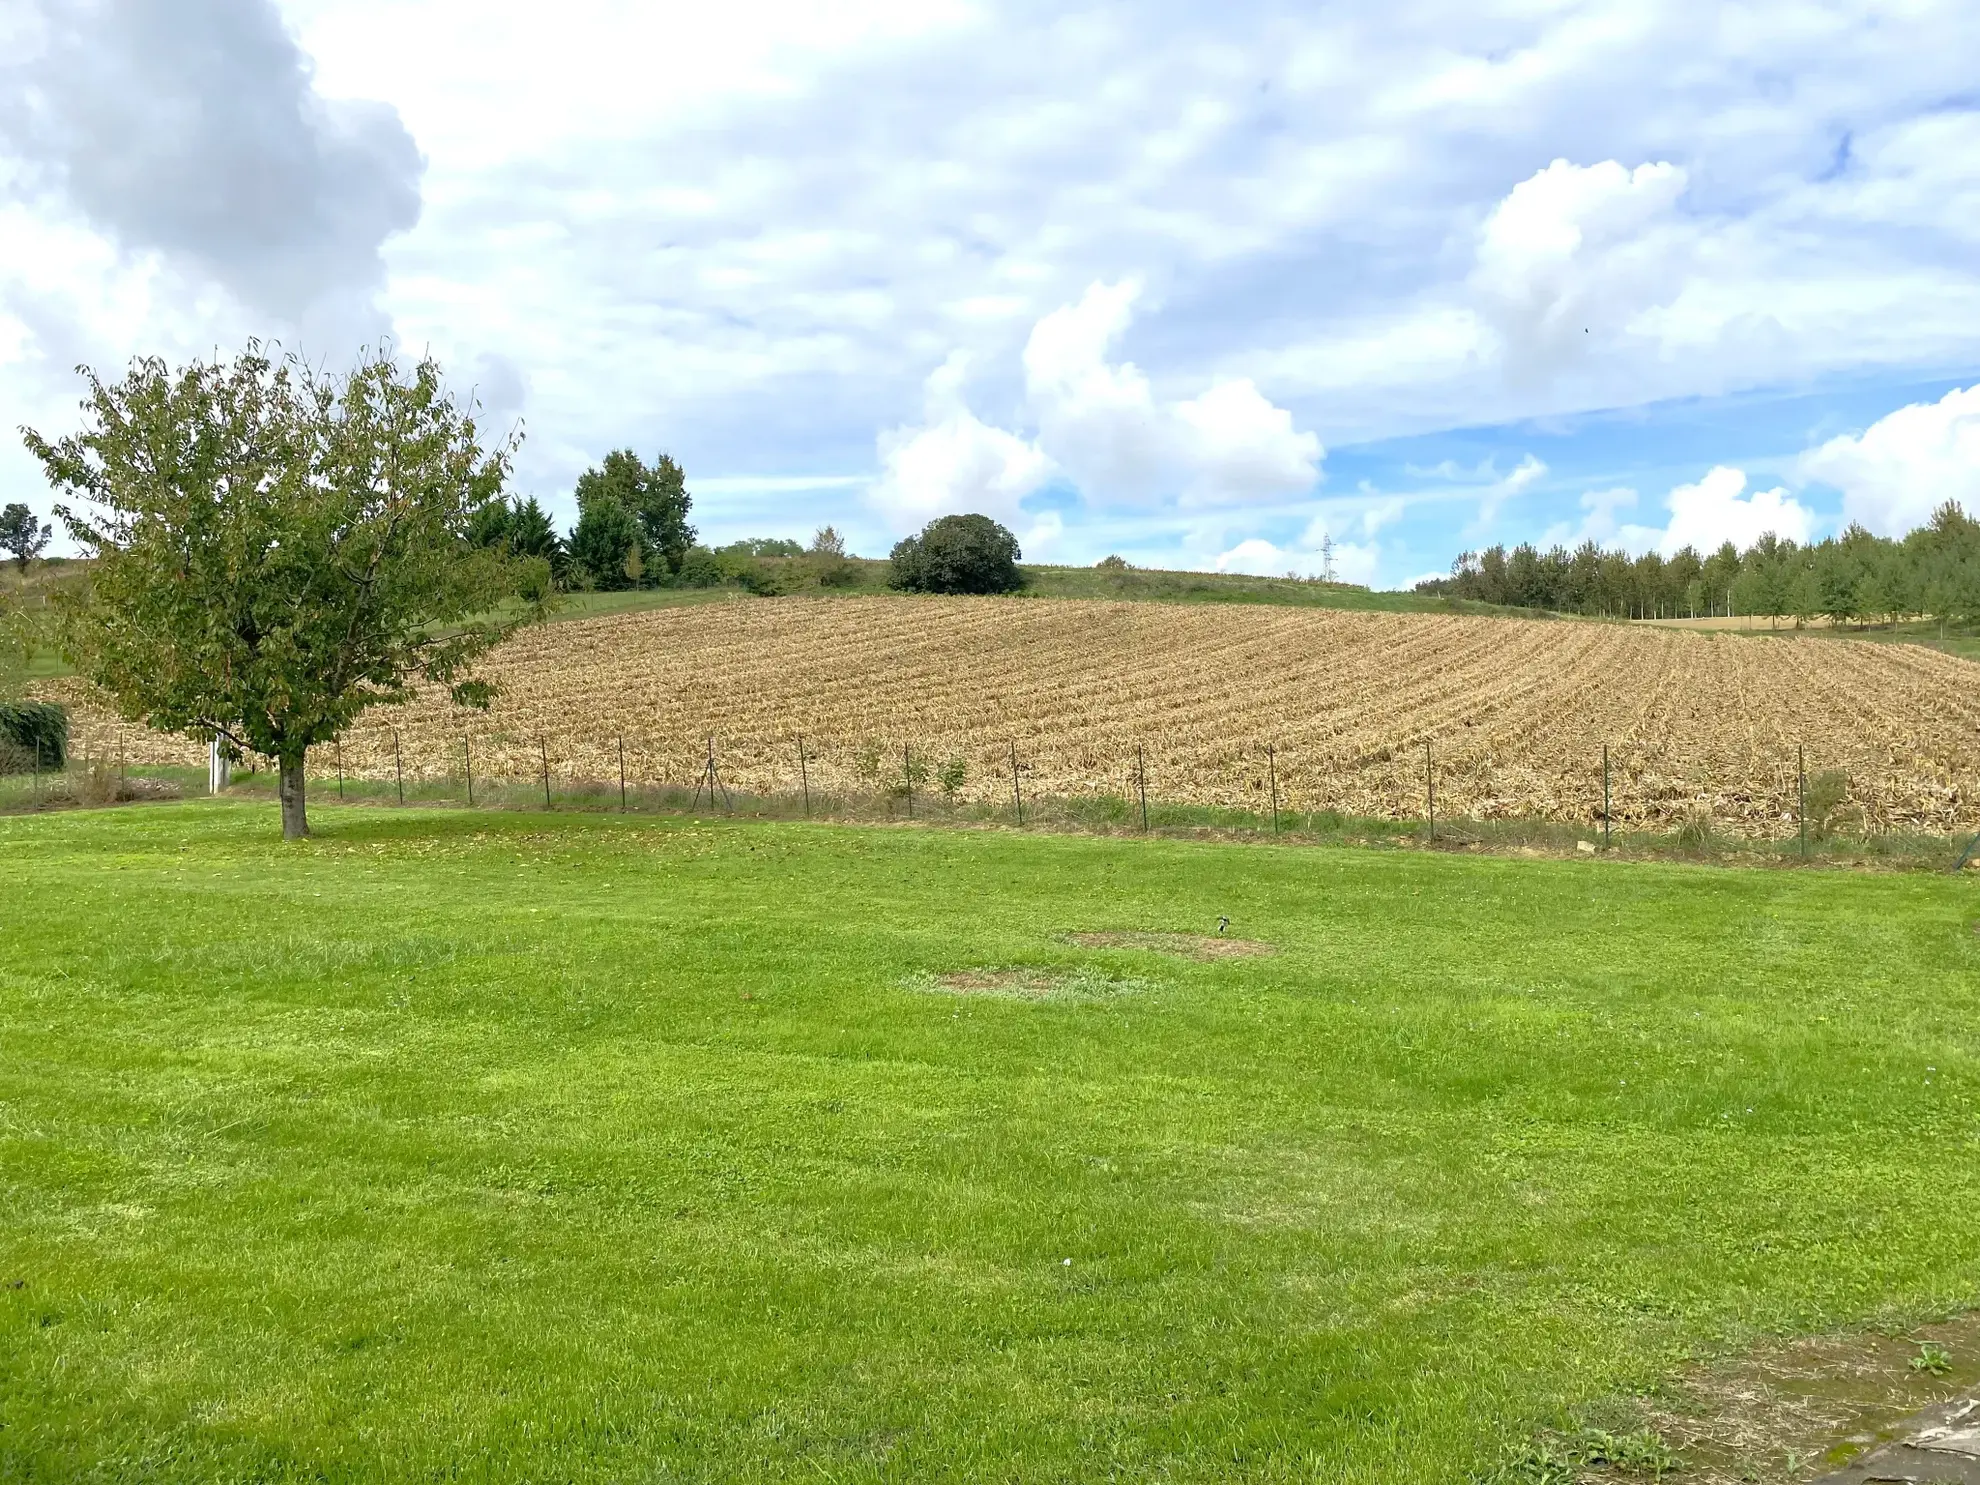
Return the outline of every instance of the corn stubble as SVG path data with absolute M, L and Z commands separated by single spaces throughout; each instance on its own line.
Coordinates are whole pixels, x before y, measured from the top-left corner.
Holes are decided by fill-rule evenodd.
M 1610 745 L 1615 820 L 1663 829 L 1703 812 L 1735 834 L 1777 833 L 1796 807 L 1796 743 L 1817 767 L 1842 770 L 1865 828 L 1943 831 L 1980 826 L 1980 666 L 1921 647 L 1831 640 L 1757 639 L 1591 623 L 1313 610 L 996 599 L 790 598 L 684 607 L 552 624 L 520 634 L 482 664 L 503 690 L 490 713 L 461 712 L 442 696 L 370 715 L 342 746 L 348 774 L 390 780 L 396 726 L 409 780 L 461 776 L 464 735 L 472 734 L 476 779 L 535 779 L 543 740 L 554 780 L 617 782 L 621 734 L 632 784 L 692 786 L 713 738 L 724 782 L 742 793 L 796 793 L 801 734 L 814 793 L 867 795 L 899 772 L 903 744 L 928 761 L 965 760 L 962 800 L 1007 804 L 1014 743 L 1028 798 L 1131 795 L 1137 745 L 1146 748 L 1150 795 L 1177 803 L 1264 809 L 1268 743 L 1273 743 L 1281 808 L 1409 819 L 1423 814 L 1425 741 L 1435 762 L 1439 815 L 1588 822 L 1601 810 L 1601 747 Z M 199 750 L 127 727 L 123 740 L 133 762 L 196 762 Z M 334 766 L 325 748 L 310 763 L 319 780 Z

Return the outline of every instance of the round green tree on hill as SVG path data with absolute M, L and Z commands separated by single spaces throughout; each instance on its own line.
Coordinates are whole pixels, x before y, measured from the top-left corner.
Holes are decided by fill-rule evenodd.
M 897 543 L 890 554 L 890 586 L 899 591 L 947 594 L 994 594 L 1018 591 L 1026 580 L 1017 565 L 1022 553 L 1013 532 L 981 513 L 944 516 L 928 524 L 921 533 Z

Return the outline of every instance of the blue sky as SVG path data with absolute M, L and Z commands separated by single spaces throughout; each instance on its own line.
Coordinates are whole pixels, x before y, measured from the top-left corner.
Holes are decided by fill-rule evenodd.
M 1950 0 L 1898 4 L 1506 3 L 1007 5 L 955 0 L 740 0 L 720 6 L 593 0 L 19 0 L 0 27 L 0 421 L 58 432 L 74 422 L 75 363 L 114 367 L 136 353 L 188 358 L 270 335 L 335 365 L 380 336 L 436 353 L 495 421 L 526 428 L 517 484 L 568 516 L 571 481 L 612 446 L 670 450 L 686 464 L 704 536 L 805 535 L 829 520 L 872 553 L 936 514 L 983 509 L 1014 526 L 1032 558 L 1314 572 L 1327 536 L 1341 576 L 1391 586 L 1443 569 L 1464 546 L 1591 537 L 1635 549 L 1828 532 L 1847 519 L 1900 531 L 1945 497 L 1980 505 L 1980 8 Z M 14 444 L 0 449 L 0 498 L 50 504 L 37 470 Z

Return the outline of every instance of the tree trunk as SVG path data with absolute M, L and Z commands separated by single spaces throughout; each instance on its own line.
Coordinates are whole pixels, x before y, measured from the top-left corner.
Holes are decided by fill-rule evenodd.
M 305 782 L 304 759 L 302 755 L 285 756 L 280 759 L 279 791 L 284 838 L 290 840 L 306 838 L 309 834 L 305 806 Z

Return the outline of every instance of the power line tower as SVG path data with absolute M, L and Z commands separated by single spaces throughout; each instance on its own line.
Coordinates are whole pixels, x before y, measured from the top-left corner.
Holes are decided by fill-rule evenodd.
M 1320 546 L 1321 564 L 1321 577 L 1323 582 L 1332 583 L 1337 580 L 1334 559 L 1334 546 L 1330 534 L 1324 532 Z

